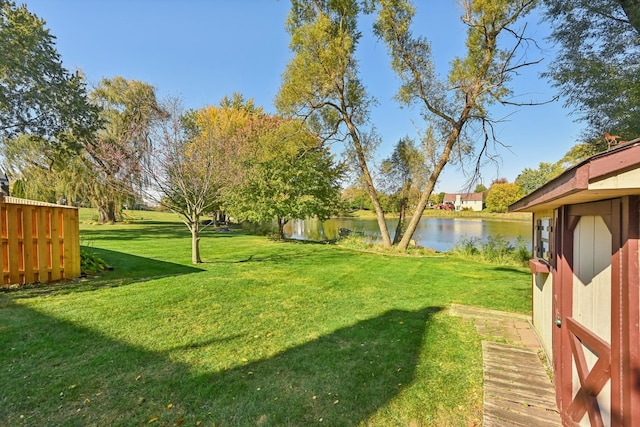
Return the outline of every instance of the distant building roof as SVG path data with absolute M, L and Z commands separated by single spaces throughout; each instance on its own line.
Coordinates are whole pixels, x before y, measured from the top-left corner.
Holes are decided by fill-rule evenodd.
M 453 202 L 456 201 L 458 194 L 462 202 L 479 201 L 483 201 L 483 192 L 477 193 L 445 193 L 444 201 L 449 201 Z

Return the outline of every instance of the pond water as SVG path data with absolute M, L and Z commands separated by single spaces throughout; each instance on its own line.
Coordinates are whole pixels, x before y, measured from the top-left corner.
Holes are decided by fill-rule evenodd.
M 472 239 L 485 241 L 489 238 L 503 238 L 514 244 L 521 242 L 525 244 L 527 248 L 531 248 L 531 221 L 502 220 L 479 218 L 423 218 L 419 224 L 413 238 L 419 246 L 431 248 L 440 251 L 447 251 L 452 249 L 456 244 L 465 239 Z M 340 228 L 361 232 L 375 240 L 379 240 L 380 235 L 376 219 L 333 218 L 323 222 L 314 219 L 290 221 L 285 227 L 285 236 L 293 239 L 318 241 L 336 239 Z M 388 220 L 387 225 L 392 234 L 395 229 L 396 221 Z

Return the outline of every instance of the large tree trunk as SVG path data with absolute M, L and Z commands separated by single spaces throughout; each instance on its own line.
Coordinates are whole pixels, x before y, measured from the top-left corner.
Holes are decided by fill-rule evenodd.
M 97 204 L 97 208 L 99 216 L 99 222 L 103 224 L 116 222 L 116 217 L 115 202 L 109 200 L 109 202 Z
M 448 163 L 452 149 L 466 120 L 462 122 L 458 122 L 449 135 L 443 151 L 429 178 L 425 189 L 421 195 L 417 206 L 408 225 L 405 233 L 398 245 L 398 249 L 403 250 L 407 249 L 421 219 L 437 180 L 446 164 Z M 470 111 L 469 105 L 465 111 Z
M 408 199 L 404 196 L 401 201 L 399 212 L 399 217 L 395 232 L 393 241 L 393 245 L 398 244 L 401 240 L 403 236 L 405 227 L 406 212 L 408 203 Z
M 288 220 L 286 219 L 280 218 L 282 217 L 277 216 L 278 229 L 279 237 L 282 241 L 283 240 L 285 239 L 284 230 L 284 226 L 287 224 Z
M 200 240 L 199 233 L 200 229 L 199 228 L 200 224 L 199 223 L 199 217 L 195 221 L 190 224 L 190 228 L 192 236 L 192 264 L 198 264 L 202 262 L 200 255 L 199 240 Z
M 349 130 L 352 141 L 355 148 L 358 164 L 365 182 L 365 188 L 370 197 L 375 210 L 378 224 L 381 235 L 383 247 L 390 248 L 392 244 L 384 213 L 367 164 L 364 150 L 354 124 L 350 120 L 346 114 L 342 116 Z

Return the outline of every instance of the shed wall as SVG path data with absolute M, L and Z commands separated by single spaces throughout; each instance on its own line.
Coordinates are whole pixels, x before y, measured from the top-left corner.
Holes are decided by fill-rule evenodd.
M 532 293 L 533 325 L 541 341 L 541 345 L 549 358 L 551 357 L 553 349 L 552 343 L 553 313 L 553 285 L 552 287 L 553 278 L 552 273 L 538 273 L 532 275 L 533 279 Z M 534 225 L 540 219 L 552 217 L 552 211 L 534 212 Z M 534 234 L 534 248 L 538 245 L 536 232 Z

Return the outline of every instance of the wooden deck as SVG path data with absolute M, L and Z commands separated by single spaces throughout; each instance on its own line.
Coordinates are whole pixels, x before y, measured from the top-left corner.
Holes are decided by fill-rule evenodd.
M 562 425 L 555 401 L 555 390 L 545 368 L 544 359 L 539 344 L 526 316 L 458 305 L 453 305 L 450 310 L 451 314 L 459 316 L 474 323 L 479 335 L 485 339 L 482 343 L 483 353 L 484 393 L 483 427 L 511 426 L 536 427 L 558 427 Z

